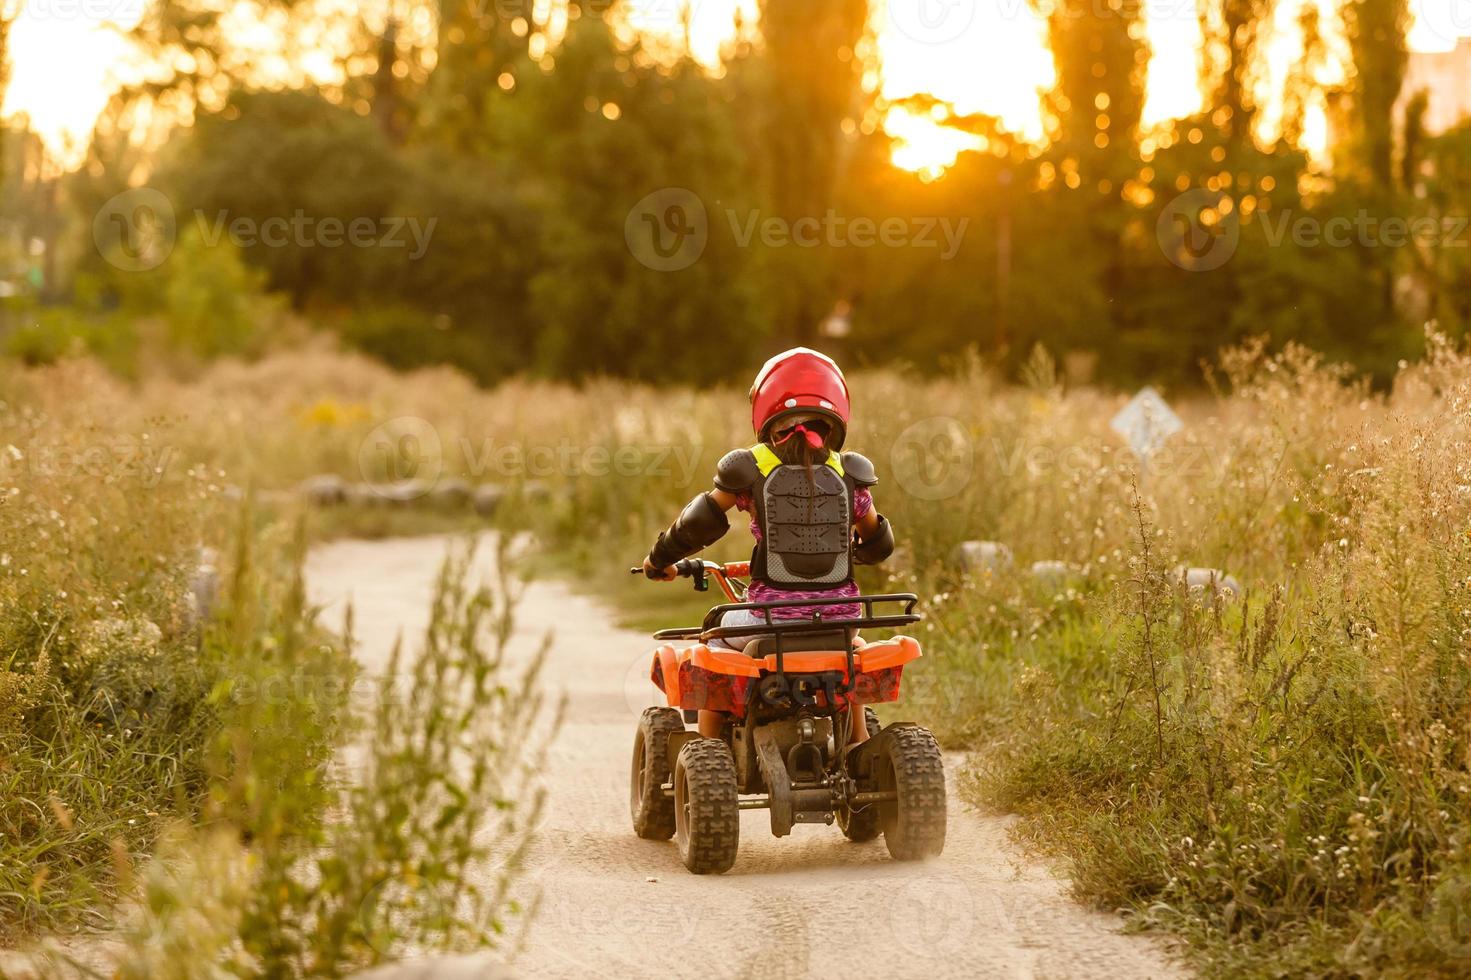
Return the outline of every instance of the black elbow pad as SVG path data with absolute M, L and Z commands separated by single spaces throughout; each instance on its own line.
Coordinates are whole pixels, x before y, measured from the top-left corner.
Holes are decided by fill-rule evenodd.
M 854 558 L 857 564 L 873 565 L 881 563 L 891 555 L 895 547 L 895 541 L 891 524 L 885 517 L 879 514 L 877 530 L 867 539 L 858 541 L 854 547 Z
M 714 501 L 708 492 L 693 499 L 669 528 L 661 534 L 649 554 L 650 562 L 657 567 L 665 567 L 692 555 L 719 540 L 729 528 L 729 522 L 725 513 Z

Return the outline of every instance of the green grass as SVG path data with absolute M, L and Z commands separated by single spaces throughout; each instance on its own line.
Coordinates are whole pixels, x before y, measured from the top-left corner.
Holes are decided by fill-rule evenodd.
M 859 407 L 849 443 L 879 463 L 878 508 L 893 521 L 903 553 L 863 583 L 866 591 L 916 591 L 923 597 L 925 658 L 906 678 L 903 713 L 934 726 L 947 748 L 974 752 L 967 797 L 1022 814 L 1018 835 L 1060 860 L 1084 901 L 1129 912 L 1132 923 L 1184 936 L 1203 970 L 1212 975 L 1463 975 L 1468 960 L 1471 824 L 1471 497 L 1464 460 L 1471 459 L 1471 357 L 1432 335 L 1425 362 L 1408 365 L 1382 394 L 1299 348 L 1271 355 L 1260 344 L 1223 354 L 1216 396 L 1177 403 L 1187 425 L 1153 461 L 1146 482 L 1106 424 L 1123 399 L 1097 390 L 1065 390 L 1040 357 L 1028 388 L 1002 387 L 978 368 L 923 383 L 894 371 L 854 375 Z M 408 377 L 318 353 L 226 371 L 192 389 L 112 395 L 95 375 L 48 375 L 36 398 L 53 436 L 120 412 L 123 426 L 178 405 L 206 406 L 168 436 L 248 484 L 285 488 L 318 471 L 359 480 L 363 440 L 388 418 L 430 418 L 443 448 L 442 471 L 470 476 L 487 440 L 526 449 L 570 447 L 574 460 L 629 458 L 637 464 L 614 476 L 568 468 L 544 475 L 545 497 L 512 497 L 497 525 L 535 534 L 543 571 L 569 575 L 619 608 L 624 624 L 647 629 L 698 622 L 713 598 L 628 576 L 655 534 L 708 480 L 721 453 L 747 442 L 740 394 L 597 382 L 582 390 L 519 381 L 486 393 L 441 374 Z M 122 499 L 101 484 L 28 488 L 21 507 L 0 507 L 0 545 L 45 575 L 0 574 L 0 644 L 8 689 L 30 700 L 41 649 L 66 673 L 81 634 L 53 627 L 108 617 L 111 602 L 174 635 L 180 580 L 170 575 L 220 518 L 204 501 L 213 470 L 169 495 Z M 1175 565 L 1225 568 L 1248 588 L 1244 601 L 1211 604 L 1175 585 Z M 438 529 L 433 515 L 326 515 L 326 534 Z M 955 559 L 956 544 L 976 538 L 1007 542 L 1017 567 L 969 575 Z M 1064 560 L 1076 568 L 1069 582 L 1046 586 L 1027 574 L 1035 560 Z M 739 528 L 711 556 L 736 560 L 749 546 Z M 73 731 L 53 752 L 98 752 Z M 17 820 L 45 821 L 50 807 L 36 800 Z M 663 466 L 677 449 L 688 466 Z
M 1211 976 L 1463 976 L 1471 958 L 1471 767 L 1471 611 L 1471 504 L 1462 470 L 1471 453 L 1471 429 L 1456 406 L 1471 393 L 1471 360 L 1433 337 L 1428 362 L 1406 368 L 1392 396 L 1380 397 L 1299 349 L 1270 357 L 1257 347 L 1225 358 L 1229 391 L 1197 409 L 1141 491 L 1131 463 L 1097 433 L 1109 414 L 1090 393 L 992 391 L 973 380 L 968 404 L 940 384 L 926 390 L 929 408 L 962 434 L 974 473 L 959 492 L 938 498 L 898 450 L 889 452 L 878 499 L 909 553 L 890 578 L 866 582 L 867 591 L 913 589 L 923 595 L 925 659 L 907 675 L 902 713 L 933 726 L 946 746 L 974 752 L 964 794 L 975 803 L 1020 813 L 1019 837 L 1062 862 L 1082 900 L 1185 939 L 1193 962 Z M 545 540 L 560 542 L 572 571 L 600 570 L 590 587 L 618 604 L 625 621 L 646 627 L 695 620 L 702 607 L 657 588 L 602 577 L 609 552 L 635 558 L 693 490 L 651 486 L 630 489 L 584 480 L 533 523 Z M 1248 586 L 1245 598 L 1220 602 L 1182 588 L 1172 570 L 1180 564 L 1224 567 Z M 1016 568 L 967 575 L 951 557 L 958 540 L 1003 539 L 1017 552 Z M 1034 581 L 1026 567 L 1037 558 L 1073 562 L 1075 575 L 1058 585 Z M 902 417 L 856 442 L 880 458 Z M 1082 463 L 1062 471 L 1050 463 L 1071 444 Z M 997 440 L 1035 465 L 1009 466 Z
M 222 458 L 242 441 L 215 439 L 215 402 L 193 416 L 176 389 L 160 384 L 173 408 L 148 405 L 153 389 L 127 389 L 83 361 L 29 372 L 0 361 L 6 396 L 0 404 L 0 838 L 0 943 L 10 946 L 52 937 L 105 933 L 112 961 L 106 973 L 123 977 L 336 976 L 416 950 L 461 950 L 503 943 L 525 920 L 512 886 L 538 803 L 530 779 L 538 762 L 525 730 L 553 731 L 557 712 L 536 693 L 537 663 L 522 671 L 504 663 L 514 590 L 467 580 L 468 556 L 449 564 L 440 580 L 425 655 L 403 664 L 407 684 L 378 689 L 379 710 L 365 719 L 350 714 L 354 669 L 343 640 L 319 630 L 303 596 L 302 567 L 307 541 L 348 534 L 457 533 L 486 526 L 466 511 L 370 508 L 307 512 L 294 497 L 271 492 L 232 501 Z M 350 772 L 332 762 L 346 741 L 361 741 L 366 763 Z M 41 957 L 42 969 L 64 974 L 65 952 Z M 281 446 L 301 453 L 301 441 L 287 432 Z M 263 485 L 248 467 L 239 482 Z M 258 410 L 229 417 L 259 423 Z

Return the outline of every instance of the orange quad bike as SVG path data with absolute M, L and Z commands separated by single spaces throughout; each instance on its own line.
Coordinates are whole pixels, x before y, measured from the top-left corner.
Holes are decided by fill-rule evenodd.
M 713 576 L 730 602 L 711 609 L 702 626 L 659 631 L 653 638 L 665 642 L 653 654 L 651 680 L 664 694 L 669 706 L 646 708 L 639 721 L 632 752 L 630 807 L 635 834 L 649 840 L 675 839 L 685 867 L 696 875 L 728 872 L 737 858 L 741 810 L 767 809 L 773 836 L 787 836 L 795 824 L 837 824 L 851 841 L 869 841 L 882 833 L 892 858 L 912 861 L 941 853 L 946 835 L 946 795 L 942 755 L 933 734 L 919 725 L 901 721 L 882 728 L 870 704 L 897 701 L 903 667 L 922 655 L 918 641 L 903 635 L 865 643 L 856 635 L 863 629 L 887 630 L 919 622 L 913 593 L 826 600 L 802 598 L 764 603 L 743 602 L 749 563 L 720 564 L 688 558 L 674 566 L 702 592 Z M 725 719 L 720 738 L 707 738 L 684 728 L 702 710 L 719 712 Z M 835 723 L 860 706 L 870 739 L 850 747 L 847 724 Z M 822 608 L 859 604 L 864 612 L 859 619 L 823 620 Z M 755 625 L 723 626 L 722 615 L 733 610 L 750 610 L 764 621 Z M 784 606 L 812 610 L 804 619 L 773 619 L 772 611 Z M 887 615 L 875 615 L 875 606 L 899 608 Z

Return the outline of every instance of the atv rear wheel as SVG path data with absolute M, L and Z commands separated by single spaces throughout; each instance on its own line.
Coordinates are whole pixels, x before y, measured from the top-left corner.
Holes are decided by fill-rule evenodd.
M 734 762 L 725 741 L 713 738 L 695 738 L 683 745 L 676 762 L 674 776 L 675 835 L 681 857 L 688 870 L 696 874 L 719 874 L 728 871 L 735 862 L 739 840 L 739 815 L 737 783 Z
M 666 707 L 650 707 L 645 709 L 639 721 L 633 748 L 630 776 L 630 809 L 634 830 L 639 838 L 651 840 L 668 840 L 675 832 L 675 808 L 673 799 L 665 794 L 662 787 L 672 778 L 668 757 L 668 735 L 684 731 L 681 713 L 675 709 Z
M 882 832 L 881 807 L 875 804 L 868 804 L 855 811 L 846 806 L 840 806 L 837 811 L 837 823 L 846 838 L 855 842 L 864 842 L 872 840 Z M 870 738 L 877 736 L 882 728 L 873 706 L 865 705 L 864 710 L 865 727 Z
M 886 844 L 892 857 L 902 861 L 916 860 L 937 855 L 943 850 L 946 833 L 946 792 L 941 751 L 932 734 L 921 726 L 894 727 L 884 735 L 884 750 L 875 767 L 880 789 L 895 791 L 896 799 L 878 807 Z

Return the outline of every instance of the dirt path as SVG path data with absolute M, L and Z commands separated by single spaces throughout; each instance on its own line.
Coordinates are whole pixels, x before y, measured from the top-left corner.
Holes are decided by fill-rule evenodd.
M 732 872 L 720 877 L 695 877 L 684 871 L 673 844 L 639 841 L 630 830 L 627 806 L 628 755 L 638 713 L 659 694 L 645 679 L 651 642 L 641 635 L 611 628 L 607 611 L 557 582 L 532 584 L 518 610 L 519 644 L 529 651 L 547 630 L 556 631 L 546 679 L 569 695 L 568 720 L 552 751 L 547 780 L 549 807 L 529 863 L 527 884 L 541 890 L 541 906 L 514 972 L 535 977 L 757 976 L 1131 978 L 1182 976 L 1154 941 L 1119 934 L 1116 918 L 1086 911 L 1066 897 L 1065 884 L 1019 854 L 1007 839 L 1008 820 L 972 813 L 952 795 L 947 847 L 940 858 L 920 864 L 893 863 L 881 841 L 852 845 L 834 827 L 797 827 L 788 839 L 772 838 L 764 810 L 743 812 L 740 855 Z M 369 671 L 381 671 L 400 632 L 411 646 L 422 634 L 434 578 L 451 540 L 437 537 L 369 542 L 339 542 L 313 550 L 307 565 L 312 600 L 330 607 L 324 621 L 335 627 L 348 600 L 354 605 L 360 660 Z M 478 554 L 488 570 L 493 552 L 487 543 Z M 951 755 L 946 761 L 953 774 L 961 760 Z

